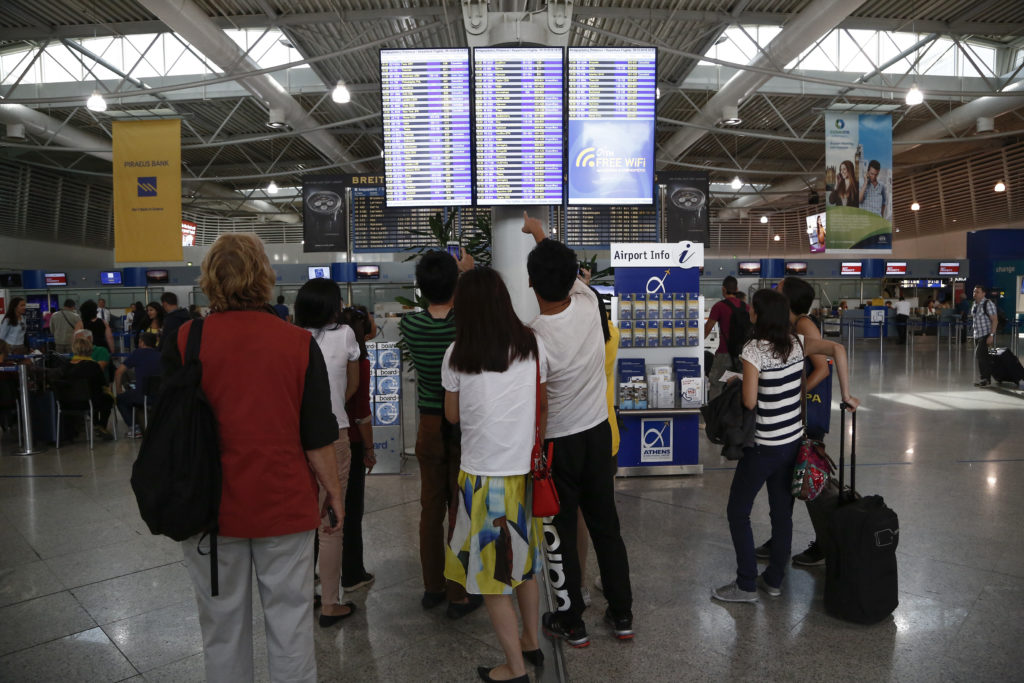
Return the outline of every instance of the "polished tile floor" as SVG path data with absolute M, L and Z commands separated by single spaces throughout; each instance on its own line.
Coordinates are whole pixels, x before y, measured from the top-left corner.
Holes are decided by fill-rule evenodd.
M 734 559 L 724 513 L 732 466 L 702 441 L 703 476 L 619 480 L 617 501 L 632 569 L 636 639 L 616 642 L 600 619 L 604 606 L 598 592 L 586 615 L 593 645 L 583 650 L 548 650 L 548 665 L 531 680 L 616 681 L 958 681 L 1020 681 L 1024 664 L 1024 534 L 1024 393 L 973 388 L 970 352 L 917 344 L 911 359 L 904 347 L 888 346 L 882 362 L 876 344 L 859 341 L 854 360 L 854 393 L 865 402 L 858 426 L 858 490 L 881 494 L 900 515 L 900 605 L 891 619 L 866 628 L 827 617 L 822 606 L 824 568 L 789 570 L 780 599 L 764 596 L 759 604 L 725 605 L 709 600 L 710 590 L 734 577 Z M 12 456 L 17 444 L 7 437 L 0 448 L 0 681 L 190 681 L 203 679 L 200 635 L 194 601 L 177 544 L 150 535 L 139 518 L 128 482 L 135 446 L 131 441 L 98 444 L 91 454 L 81 443 L 28 458 Z M 500 653 L 483 609 L 458 622 L 447 621 L 441 608 L 425 613 L 417 603 L 421 590 L 416 549 L 418 481 L 413 460 L 404 475 L 373 476 L 368 482 L 367 567 L 378 576 L 373 588 L 353 595 L 361 612 L 338 628 L 316 630 L 320 679 L 331 681 L 473 681 L 477 664 L 498 663 Z M 804 510 L 795 508 L 794 550 L 810 541 L 811 526 Z M 768 537 L 767 507 L 762 493 L 752 515 L 757 540 Z M 257 612 L 257 678 L 266 680 L 265 645 Z M 829 438 L 830 452 L 838 452 L 837 427 Z

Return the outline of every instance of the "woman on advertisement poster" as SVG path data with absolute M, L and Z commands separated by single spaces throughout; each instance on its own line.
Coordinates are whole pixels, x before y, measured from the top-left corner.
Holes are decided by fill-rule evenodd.
M 849 160 L 843 160 L 840 165 L 839 172 L 839 176 L 835 190 L 830 193 L 828 200 L 829 204 L 839 206 L 859 207 L 859 203 L 858 184 L 853 163 Z

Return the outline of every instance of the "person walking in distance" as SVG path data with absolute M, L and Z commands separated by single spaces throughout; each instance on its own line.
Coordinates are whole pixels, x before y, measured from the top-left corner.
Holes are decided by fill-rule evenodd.
M 994 303 L 985 296 L 985 289 L 980 285 L 975 285 L 973 292 L 974 302 L 971 313 L 973 321 L 973 335 L 976 345 L 976 357 L 979 374 L 979 381 L 974 384 L 979 387 L 988 387 L 991 382 L 991 359 L 989 355 L 989 349 L 994 343 L 994 335 L 998 321 L 997 311 Z

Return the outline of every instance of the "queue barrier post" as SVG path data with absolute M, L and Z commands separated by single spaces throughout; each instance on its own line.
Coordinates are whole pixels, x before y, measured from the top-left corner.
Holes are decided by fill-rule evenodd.
M 42 453 L 44 449 L 39 449 L 35 448 L 32 430 L 31 414 L 29 404 L 28 377 L 27 366 L 23 363 L 18 364 L 18 371 L 20 406 L 20 413 L 19 418 L 22 422 L 22 429 L 24 436 L 23 449 L 15 452 L 16 454 L 24 456 Z

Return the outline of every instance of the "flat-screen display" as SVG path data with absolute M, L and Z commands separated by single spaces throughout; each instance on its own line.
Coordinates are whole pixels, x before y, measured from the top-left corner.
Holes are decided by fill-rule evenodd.
M 761 265 L 759 261 L 752 262 L 738 262 L 738 273 L 741 275 L 759 275 L 761 270 Z
M 959 275 L 960 267 L 960 262 L 940 262 L 938 274 L 941 276 L 946 275 Z
M 568 155 L 568 204 L 653 204 L 654 146 L 656 108 L 657 50 L 652 47 L 568 47 Z
M 808 268 L 807 262 L 785 262 L 785 275 L 806 275 Z
M 448 49 L 385 49 L 380 52 L 382 110 L 383 122 L 386 197 L 388 206 L 459 206 L 472 204 L 472 176 L 470 102 L 470 54 L 468 48 Z
M 121 271 L 106 271 L 100 273 L 101 283 L 105 285 L 122 285 L 122 275 Z
M 380 265 L 357 265 L 356 270 L 356 275 L 357 279 L 379 279 L 380 275 Z
M 500 47 L 496 48 L 475 48 L 474 53 L 476 187 L 477 205 L 522 204 L 561 204 L 563 191 L 563 92 L 564 60 L 562 47 Z
M 862 262 L 858 261 L 859 262 L 842 262 L 840 274 L 843 275 L 861 275 L 862 271 Z
M 820 213 L 805 217 L 806 226 L 810 247 L 811 253 L 822 253 L 826 251 L 826 213 Z
M 67 286 L 67 278 L 66 273 L 55 273 L 44 273 L 44 280 L 47 287 Z
M 886 266 L 885 275 L 905 275 L 907 272 L 907 262 L 890 262 L 886 262 Z
M 169 283 L 169 274 L 167 270 L 161 269 L 146 270 L 146 282 L 150 284 Z
M 21 273 L 2 273 L 0 276 L 0 287 L 5 288 L 18 288 L 22 287 L 22 278 Z
M 319 279 L 317 278 L 331 279 L 331 270 L 329 266 L 308 266 L 308 279 Z
M 197 233 L 197 223 L 183 219 L 181 222 L 182 242 L 182 246 L 195 246 L 195 242 Z

